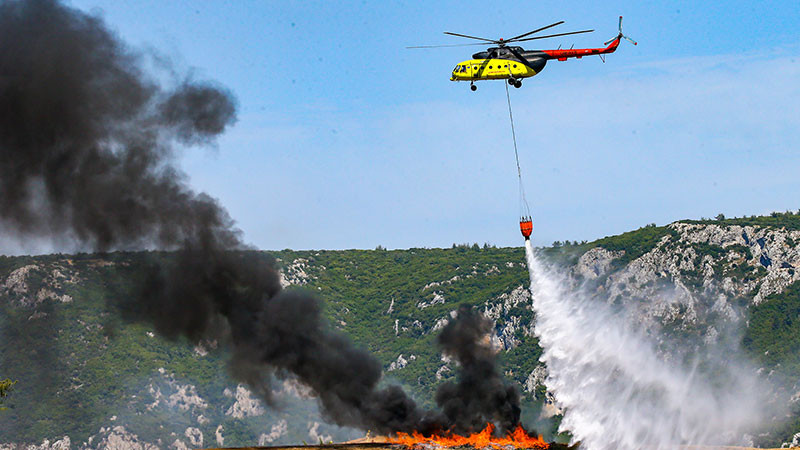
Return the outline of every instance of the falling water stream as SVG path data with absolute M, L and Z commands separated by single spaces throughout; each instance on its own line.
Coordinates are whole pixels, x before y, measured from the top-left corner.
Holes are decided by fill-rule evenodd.
M 634 330 L 605 304 L 570 286 L 565 277 L 540 259 L 529 241 L 525 241 L 536 322 L 535 330 L 543 350 L 542 361 L 546 364 L 549 372 L 545 384 L 565 414 L 560 429 L 572 432 L 573 442 L 580 441 L 585 450 L 605 450 L 664 449 L 683 444 L 704 444 L 741 443 L 745 429 L 760 421 L 764 413 L 760 400 L 759 386 L 752 371 L 726 364 L 730 372 L 723 386 L 719 386 L 699 374 L 697 369 L 677 362 L 669 362 L 658 355 L 654 344 Z

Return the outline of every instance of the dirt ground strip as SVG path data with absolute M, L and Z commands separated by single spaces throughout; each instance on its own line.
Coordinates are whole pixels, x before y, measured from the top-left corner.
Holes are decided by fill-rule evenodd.
M 267 447 L 243 447 L 227 448 L 205 449 L 203 450 L 379 450 L 383 449 L 390 450 L 396 450 L 404 447 L 399 444 L 390 444 L 382 442 L 366 443 L 347 443 L 335 444 L 313 445 L 281 446 Z M 681 446 L 678 450 L 786 450 L 784 449 L 768 449 L 748 447 L 726 446 Z M 800 449 L 800 447 L 795 447 L 795 449 Z

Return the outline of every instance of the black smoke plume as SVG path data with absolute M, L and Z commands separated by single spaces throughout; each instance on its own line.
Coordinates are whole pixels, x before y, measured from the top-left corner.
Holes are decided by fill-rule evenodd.
M 436 400 L 451 427 L 460 430 L 473 430 L 483 428 L 489 421 L 509 431 L 519 424 L 520 415 L 519 394 L 515 386 L 507 382 L 497 370 L 496 353 L 492 347 L 490 340 L 493 330 L 493 323 L 481 313 L 463 306 L 459 309 L 457 319 L 446 326 L 438 337 L 438 341 L 444 352 L 457 360 L 461 366 L 460 378 L 458 382 L 445 382 L 437 389 Z
M 382 387 L 380 362 L 325 325 L 318 299 L 281 290 L 274 266 L 247 249 L 226 211 L 212 197 L 191 191 L 173 161 L 177 147 L 210 143 L 236 120 L 236 105 L 230 93 L 215 84 L 188 80 L 167 89 L 143 70 L 142 56 L 126 47 L 99 19 L 51 0 L 1 1 L 0 6 L 0 223 L 6 233 L 74 242 L 82 248 L 98 251 L 153 248 L 176 251 L 173 256 L 153 263 L 136 299 L 136 309 L 166 337 L 184 336 L 196 342 L 226 330 L 234 349 L 232 372 L 268 401 L 270 378 L 290 374 L 314 390 L 328 419 L 338 424 L 387 433 L 398 431 L 473 431 L 491 421 L 510 427 L 520 417 L 516 394 L 494 373 L 494 356 L 479 343 L 490 331 L 486 322 L 467 309 L 442 332 L 441 344 L 462 364 L 464 376 L 459 384 L 445 384 L 436 396 L 443 412 L 423 411 L 397 386 Z

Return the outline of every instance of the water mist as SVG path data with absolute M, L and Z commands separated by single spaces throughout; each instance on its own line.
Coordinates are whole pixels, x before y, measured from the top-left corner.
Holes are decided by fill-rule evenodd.
M 545 264 L 532 248 L 530 241 L 526 241 L 526 253 L 530 274 L 534 310 L 537 316 L 535 330 L 544 351 L 542 361 L 547 365 L 549 373 L 545 384 L 565 413 L 560 429 L 570 431 L 575 442 L 580 441 L 585 450 L 620 449 L 655 449 L 674 448 L 682 444 L 717 444 L 741 442 L 745 430 L 761 422 L 765 414 L 760 386 L 752 370 L 730 362 L 720 363 L 727 371 L 722 384 L 719 378 L 712 382 L 695 368 L 676 361 L 667 361 L 658 355 L 654 344 L 629 326 L 604 303 L 592 299 L 579 289 L 572 289 L 564 276 Z

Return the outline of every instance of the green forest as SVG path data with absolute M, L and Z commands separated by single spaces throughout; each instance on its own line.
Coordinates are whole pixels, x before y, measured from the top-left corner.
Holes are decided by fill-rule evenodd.
M 152 258 L 171 258 L 167 252 L 119 252 L 100 255 L 92 254 L 0 257 L 0 280 L 5 280 L 0 298 L 0 402 L 0 442 L 35 443 L 68 435 L 74 443 L 82 443 L 119 424 L 146 442 L 160 442 L 165 446 L 183 437 L 184 430 L 194 426 L 205 435 L 204 446 L 215 446 L 214 436 L 221 431 L 225 446 L 252 445 L 284 420 L 287 429 L 269 444 L 308 442 L 310 427 L 320 439 L 347 439 L 361 436 L 365 431 L 344 429 L 325 423 L 311 397 L 279 394 L 275 405 L 266 405 L 259 414 L 231 414 L 237 385 L 227 366 L 228 350 L 223 340 L 198 347 L 182 339 L 171 341 L 156 335 L 148 324 L 136 321 L 120 310 L 141 278 L 145 262 Z M 513 321 L 513 332 L 504 335 L 500 355 L 502 373 L 517 382 L 524 396 L 523 420 L 553 440 L 560 418 L 540 419 L 545 393 L 542 387 L 526 392 L 524 384 L 537 364 L 542 351 L 530 329 L 535 318 L 529 301 L 509 301 L 529 285 L 523 248 L 497 248 L 487 245 L 453 245 L 450 249 L 416 248 L 402 250 L 284 251 L 257 252 L 258 257 L 272 261 L 292 284 L 287 289 L 299 289 L 322 300 L 330 327 L 338 329 L 375 356 L 384 367 L 386 383 L 399 383 L 422 404 L 431 407 L 437 385 L 457 375 L 457 370 L 443 370 L 442 356 L 436 346 L 437 323 L 462 304 L 496 314 L 497 332 Z M 741 338 L 742 349 L 767 371 L 774 370 L 787 380 L 796 380 L 800 374 L 800 283 L 794 283 L 782 292 L 748 308 L 748 326 Z M 676 239 L 676 231 L 668 226 L 649 225 L 631 232 L 586 243 L 561 243 L 540 250 L 554 263 L 570 268 L 584 252 L 596 247 L 625 253 L 613 263 L 616 270 L 651 250 L 665 236 Z M 745 219 L 743 223 L 795 229 L 799 216 L 783 213 L 765 218 Z M 800 411 L 775 426 L 772 443 L 800 429 Z M 747 248 L 695 244 L 690 247 L 699 255 L 719 255 L 733 250 L 748 255 Z M 764 270 L 738 269 L 721 268 L 719 273 L 739 278 L 764 276 Z M 715 219 L 707 223 L 729 225 L 740 219 Z

